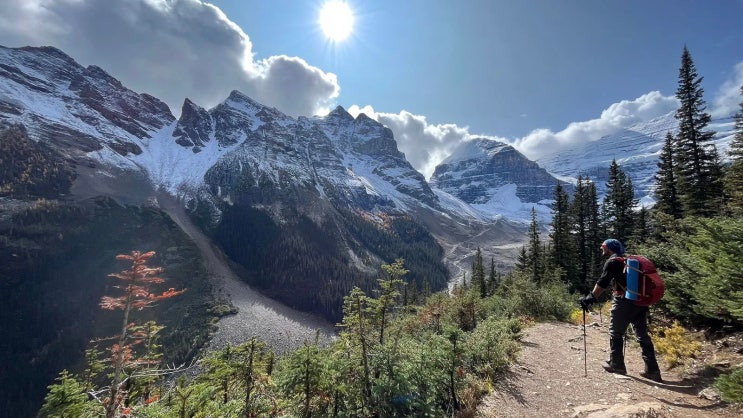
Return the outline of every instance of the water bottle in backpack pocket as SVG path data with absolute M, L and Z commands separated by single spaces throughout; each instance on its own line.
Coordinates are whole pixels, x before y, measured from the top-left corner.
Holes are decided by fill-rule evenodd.
M 627 288 L 625 290 L 625 298 L 633 301 L 633 303 L 639 306 L 650 306 L 658 302 L 664 296 L 664 284 L 663 280 L 658 273 L 654 263 L 645 257 L 637 255 L 628 255 L 624 257 L 616 257 L 625 264 L 625 268 Z

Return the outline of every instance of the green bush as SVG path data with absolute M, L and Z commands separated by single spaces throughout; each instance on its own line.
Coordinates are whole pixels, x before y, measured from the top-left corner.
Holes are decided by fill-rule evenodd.
M 720 391 L 722 399 L 729 402 L 743 403 L 743 367 L 738 367 L 728 374 L 722 375 L 715 381 L 715 387 Z
M 740 269 L 740 261 L 743 257 L 743 219 L 726 218 L 714 219 L 688 219 L 681 222 L 681 230 L 668 241 L 679 244 L 663 244 L 647 254 L 656 264 L 665 280 L 666 293 L 660 305 L 682 322 L 700 325 L 716 325 L 729 324 L 737 326 L 743 325 L 743 275 Z

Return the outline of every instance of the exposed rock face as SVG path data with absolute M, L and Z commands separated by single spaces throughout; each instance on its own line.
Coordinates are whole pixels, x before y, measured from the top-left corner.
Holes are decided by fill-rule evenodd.
M 33 139 L 46 141 L 60 153 L 75 158 L 86 159 L 85 154 L 106 147 L 121 155 L 137 155 L 142 153 L 140 140 L 150 139 L 152 133 L 172 123 L 175 119 L 165 103 L 147 94 L 138 94 L 126 88 L 117 80 L 97 66 L 83 67 L 59 50 L 51 47 L 13 49 L 0 47 L 0 119 L 10 123 L 24 125 Z
M 199 152 L 201 148 L 209 141 L 213 131 L 213 126 L 211 117 L 206 110 L 198 106 L 188 99 L 186 99 L 182 107 L 181 116 L 176 125 L 173 135 L 176 139 L 176 143 L 185 147 L 193 147 L 193 152 Z
M 536 202 L 552 198 L 557 179 L 509 145 L 492 140 L 481 138 L 463 143 L 454 153 L 435 169 L 430 181 L 432 186 L 459 198 L 466 203 L 475 204 L 486 204 L 500 187 L 510 184 L 515 184 L 517 188 L 516 194 L 524 202 Z

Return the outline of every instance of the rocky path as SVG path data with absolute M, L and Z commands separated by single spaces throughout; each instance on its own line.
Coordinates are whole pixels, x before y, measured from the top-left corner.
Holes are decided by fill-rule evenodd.
M 586 330 L 586 350 L 584 351 L 583 327 L 565 323 L 540 323 L 528 329 L 523 340 L 523 350 L 517 363 L 513 365 L 505 380 L 498 383 L 496 389 L 484 399 L 478 410 L 478 417 L 684 417 L 720 417 L 743 416 L 743 409 L 725 404 L 702 392 L 709 384 L 698 380 L 680 377 L 679 370 L 669 370 L 661 360 L 664 383 L 658 383 L 639 377 L 643 367 L 639 346 L 633 342 L 628 342 L 626 348 L 626 363 L 628 375 L 622 376 L 606 373 L 600 365 L 608 358 L 608 321 L 604 316 L 602 324 L 597 316 L 590 316 Z M 587 351 L 587 374 L 584 360 Z
M 326 342 L 335 334 L 333 325 L 317 317 L 291 309 L 258 293 L 238 278 L 230 268 L 225 256 L 191 221 L 180 202 L 166 193 L 160 192 L 157 198 L 158 204 L 194 241 L 201 253 L 216 290 L 218 297 L 228 299 L 238 310 L 237 314 L 222 318 L 218 323 L 218 329 L 210 344 L 209 349 L 219 350 L 228 344 L 235 345 L 246 341 L 254 336 L 267 343 L 275 353 L 280 354 L 301 346 L 306 341 L 313 341 L 319 329 L 321 344 Z

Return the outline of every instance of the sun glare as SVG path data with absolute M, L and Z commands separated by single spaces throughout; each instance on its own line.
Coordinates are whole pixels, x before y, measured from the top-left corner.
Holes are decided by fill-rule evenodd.
M 344 1 L 338 0 L 328 0 L 323 5 L 320 12 L 319 23 L 325 36 L 330 40 L 336 42 L 345 40 L 352 33 L 354 22 L 354 16 L 352 11 L 348 4 Z

